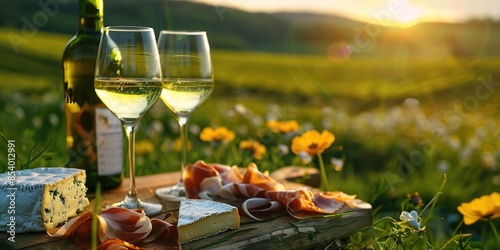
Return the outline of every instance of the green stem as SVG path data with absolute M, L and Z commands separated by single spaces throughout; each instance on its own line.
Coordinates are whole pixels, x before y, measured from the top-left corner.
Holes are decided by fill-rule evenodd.
M 461 221 L 457 226 L 453 232 L 452 237 L 454 237 L 457 233 L 459 229 L 462 225 L 463 223 L 463 218 Z
M 225 162 L 227 162 L 222 159 L 223 146 L 221 142 L 214 142 L 216 141 L 212 142 L 212 146 L 215 150 L 213 154 L 213 156 L 214 162 L 218 163 Z
M 317 154 L 320 166 L 320 172 L 322 180 L 321 187 L 321 189 L 326 191 L 330 191 L 330 189 L 328 181 L 326 174 L 326 173 L 322 156 L 319 152 L 319 154 Z
M 230 149 L 232 158 L 231 159 L 233 160 L 232 164 L 238 164 L 242 162 L 242 155 L 238 150 L 238 146 L 236 145 L 233 146 L 232 145 Z
M 99 227 L 98 214 L 100 205 L 101 189 L 100 182 L 98 182 L 96 186 L 95 197 L 94 199 L 95 203 L 94 205 L 92 218 L 91 225 L 91 248 L 92 250 L 96 250 L 98 245 L 98 225 Z
M 440 187 L 438 191 L 434 196 L 430 202 L 424 207 L 419 216 L 424 216 L 427 209 L 430 209 L 430 212 L 427 214 L 432 214 L 435 207 L 439 198 L 443 193 L 443 190 L 447 181 L 447 176 L 448 175 L 444 174 L 443 180 Z M 422 220 L 421 225 L 423 226 L 427 225 L 428 222 L 434 218 L 431 216 L 427 216 Z
M 490 225 L 492 229 L 493 235 L 494 233 L 495 243 L 496 241 L 497 250 L 500 250 L 500 235 L 499 235 L 497 230 L 492 220 L 489 220 Z

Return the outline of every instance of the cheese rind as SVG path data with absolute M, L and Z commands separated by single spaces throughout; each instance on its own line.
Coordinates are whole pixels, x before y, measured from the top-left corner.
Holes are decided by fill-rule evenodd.
M 41 168 L 22 170 L 0 174 L 0 231 L 8 231 L 14 229 L 16 233 L 33 232 L 38 232 L 50 230 L 65 222 L 70 218 L 75 216 L 86 208 L 89 202 L 86 196 L 87 189 L 85 185 L 86 175 L 84 170 L 71 168 L 54 167 L 52 168 Z
M 237 208 L 233 206 L 223 203 L 209 200 L 189 199 L 180 201 L 179 214 L 177 225 L 180 243 L 186 243 L 221 233 L 231 229 L 237 229 L 240 225 L 240 219 Z

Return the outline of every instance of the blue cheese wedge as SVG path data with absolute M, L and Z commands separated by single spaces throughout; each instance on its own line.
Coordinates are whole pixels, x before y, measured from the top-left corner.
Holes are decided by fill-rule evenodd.
M 180 200 L 179 215 L 177 226 L 179 236 L 178 243 L 186 243 L 221 233 L 231 229 L 237 229 L 240 225 L 240 218 L 237 207 L 232 206 L 227 204 L 210 200 L 192 199 Z
M 46 231 L 52 229 L 65 222 L 70 218 L 75 216 L 86 208 L 90 201 L 86 197 L 87 188 L 85 187 L 86 175 L 85 170 L 69 168 L 54 167 L 52 168 L 41 168 L 13 171 L 0 174 L 0 231 L 14 231 L 17 233 Z

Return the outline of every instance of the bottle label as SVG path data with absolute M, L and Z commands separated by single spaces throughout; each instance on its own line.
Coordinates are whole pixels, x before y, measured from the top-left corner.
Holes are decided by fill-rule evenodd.
M 123 139 L 121 121 L 108 109 L 95 107 L 96 133 L 96 138 L 98 166 L 98 175 L 100 176 L 120 174 L 123 168 Z

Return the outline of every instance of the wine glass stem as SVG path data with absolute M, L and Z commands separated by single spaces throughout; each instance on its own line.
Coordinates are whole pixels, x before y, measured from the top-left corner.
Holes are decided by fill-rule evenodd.
M 187 137 L 188 133 L 187 129 L 187 125 L 189 117 L 187 116 L 179 116 L 178 121 L 180 126 L 180 130 L 181 150 L 181 177 L 179 183 L 180 184 L 184 183 L 183 182 L 183 176 L 185 169 L 187 165 L 187 154 L 188 142 Z
M 138 202 L 136 194 L 135 175 L 135 124 L 124 124 L 124 127 L 127 133 L 126 133 L 128 140 L 128 150 L 129 172 L 129 189 L 127 197 L 127 199 L 132 200 L 137 200 L 137 204 Z

